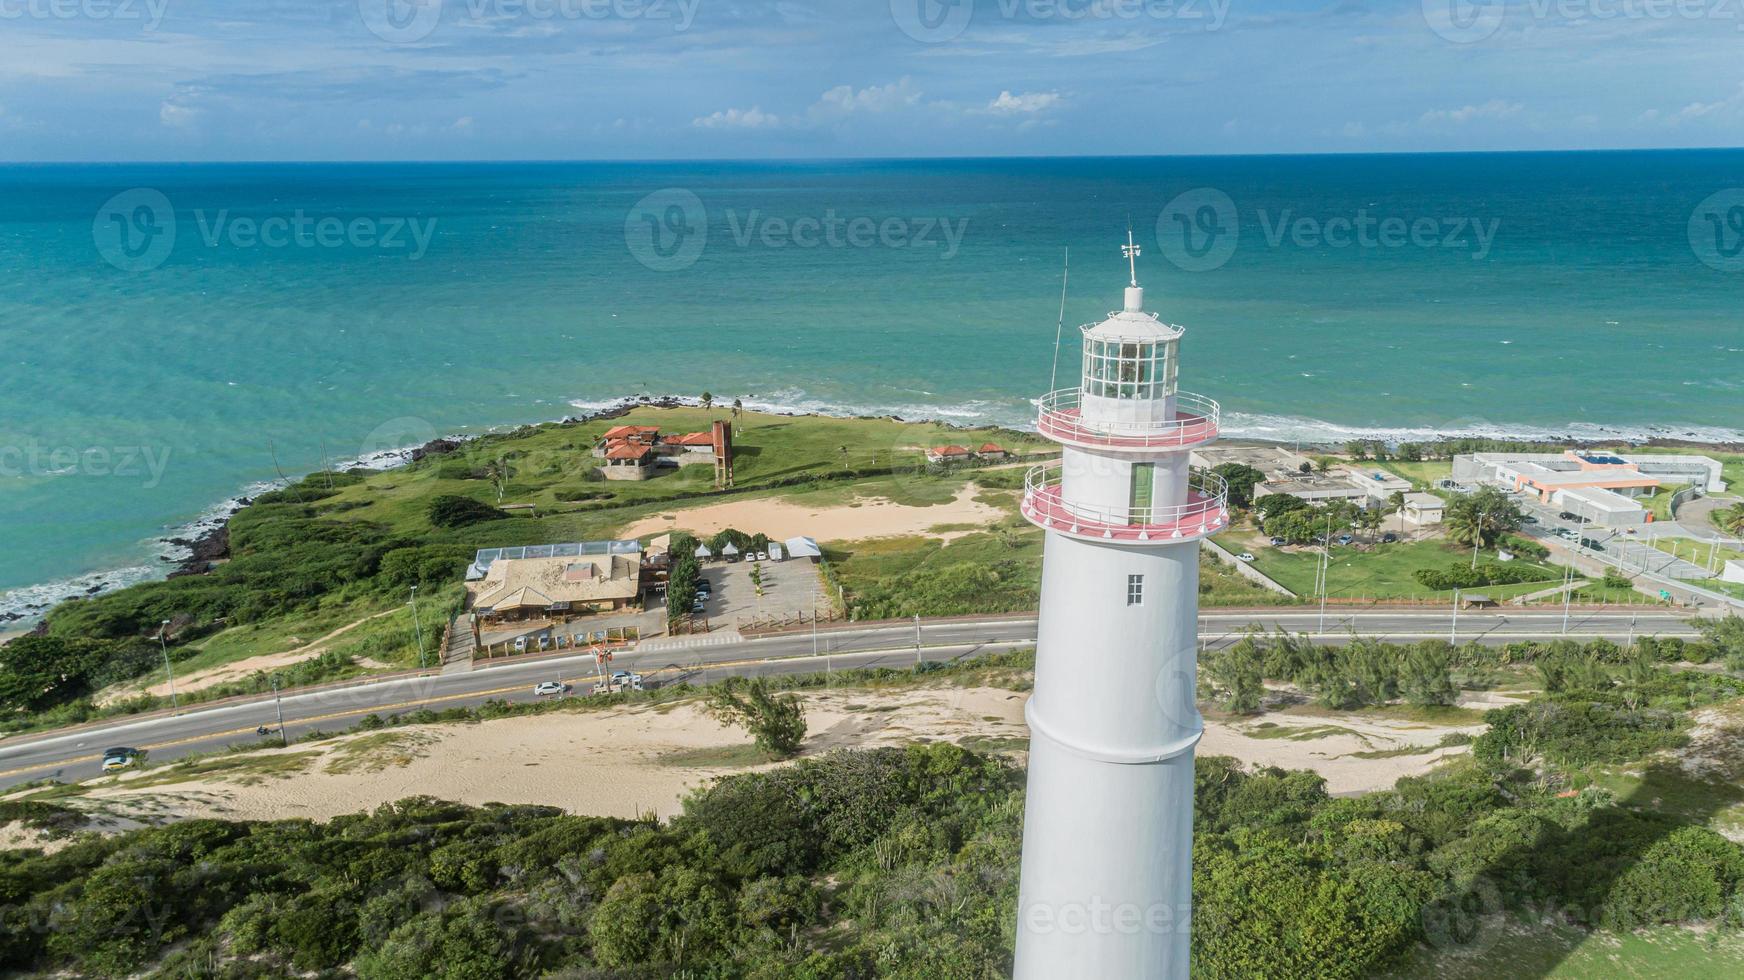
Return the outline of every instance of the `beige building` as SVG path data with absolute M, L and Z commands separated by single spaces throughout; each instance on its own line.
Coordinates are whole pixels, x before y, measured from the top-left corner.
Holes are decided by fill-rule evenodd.
M 1405 519 L 1420 526 L 1438 524 L 1442 522 L 1444 517 L 1445 501 L 1439 496 L 1423 492 L 1405 493 L 1403 511 Z
M 596 542 L 481 551 L 469 571 L 466 585 L 472 610 L 487 621 L 514 621 L 564 617 L 590 611 L 615 611 L 635 603 L 640 596 L 642 557 L 638 542 Z

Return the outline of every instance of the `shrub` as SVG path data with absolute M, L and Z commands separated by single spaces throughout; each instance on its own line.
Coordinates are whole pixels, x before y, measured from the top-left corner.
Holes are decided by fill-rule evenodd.
M 428 518 L 433 525 L 443 528 L 456 528 L 506 518 L 506 513 L 487 503 L 459 495 L 442 495 L 433 499 L 428 506 Z

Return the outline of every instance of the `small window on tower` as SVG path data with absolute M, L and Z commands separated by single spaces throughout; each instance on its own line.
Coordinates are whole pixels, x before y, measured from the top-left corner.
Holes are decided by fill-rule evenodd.
M 1129 575 L 1127 601 L 1129 606 L 1143 605 L 1144 576 L 1140 575 Z

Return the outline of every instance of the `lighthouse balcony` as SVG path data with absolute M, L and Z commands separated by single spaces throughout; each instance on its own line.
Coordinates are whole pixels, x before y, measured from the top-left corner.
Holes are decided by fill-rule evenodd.
M 1190 479 L 1187 502 L 1175 505 L 1138 508 L 1110 509 L 1069 502 L 1064 498 L 1060 464 L 1034 466 L 1027 475 L 1021 510 L 1025 518 L 1043 529 L 1086 540 L 1141 544 L 1195 540 L 1222 530 L 1228 523 L 1227 488 L 1225 481 L 1214 474 L 1195 472 Z
M 1220 405 L 1214 400 L 1184 391 L 1175 394 L 1176 417 L 1168 420 L 1137 422 L 1086 420 L 1082 412 L 1083 389 L 1074 388 L 1052 392 L 1039 400 L 1038 431 L 1045 437 L 1064 444 L 1090 449 L 1139 452 L 1189 448 L 1213 442 L 1220 434 Z

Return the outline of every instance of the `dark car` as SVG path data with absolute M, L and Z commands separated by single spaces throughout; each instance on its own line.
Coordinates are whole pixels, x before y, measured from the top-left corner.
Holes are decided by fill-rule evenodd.
M 1398 541 L 1398 536 L 1394 533 L 1389 532 L 1384 534 L 1381 539 L 1382 543 L 1394 543 Z
M 1575 521 L 1579 520 L 1578 516 L 1570 512 L 1564 511 L 1558 514 L 1559 519 L 1566 521 Z

